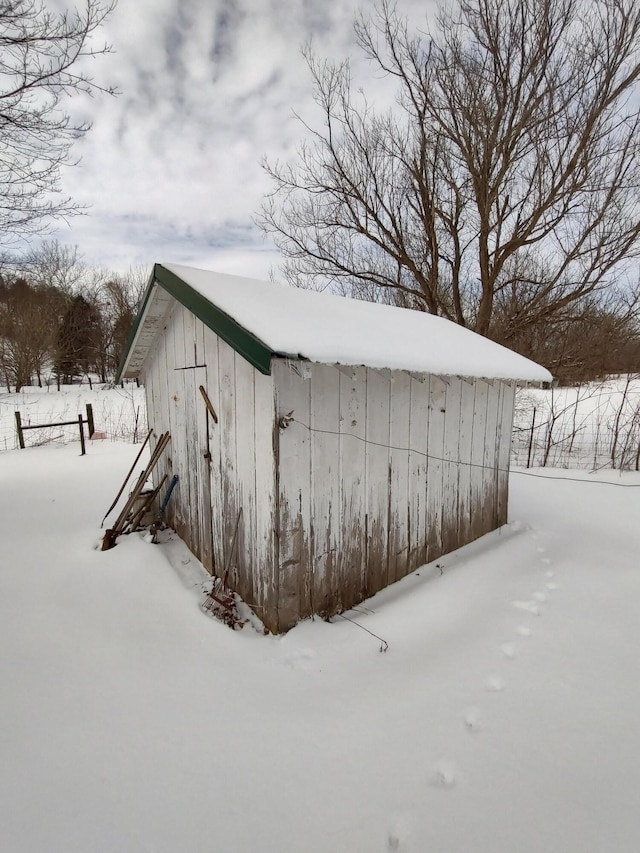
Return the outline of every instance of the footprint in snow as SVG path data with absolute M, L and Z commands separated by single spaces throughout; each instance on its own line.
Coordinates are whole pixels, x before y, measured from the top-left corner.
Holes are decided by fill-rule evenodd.
M 556 583 L 552 582 L 549 582 L 545 584 L 546 589 L 550 590 L 551 591 L 559 589 L 559 587 Z
M 543 592 L 539 591 L 537 591 L 532 594 L 532 598 L 536 601 L 540 603 L 544 603 L 548 600 L 548 596 Z
M 389 829 L 387 839 L 387 850 L 390 853 L 394 853 L 396 851 L 408 850 L 407 843 L 409 839 L 409 833 L 402 819 L 395 822 L 393 826 Z
M 485 680 L 484 685 L 485 690 L 492 692 L 499 692 L 505 689 L 506 684 L 505 680 L 501 677 L 497 675 L 492 675 L 494 676 L 490 676 Z
M 463 717 L 464 724 L 467 730 L 472 733 L 477 733 L 483 729 L 479 707 L 474 706 L 467 709 Z
M 517 634 L 522 637 L 526 637 L 531 636 L 532 632 L 530 628 L 524 625 L 520 625 L 516 630 Z
M 542 557 L 541 562 L 546 565 L 550 565 L 552 562 L 552 560 L 548 558 L 543 558 Z
M 540 610 L 538 604 L 534 601 L 517 600 L 512 602 L 512 606 L 517 609 L 525 611 L 533 615 L 538 616 L 540 615 Z
M 546 552 L 546 548 L 542 547 L 543 546 L 538 546 L 537 549 L 536 549 L 539 554 L 542 554 Z
M 503 655 L 508 659 L 514 659 L 516 656 L 516 648 L 514 643 L 507 642 L 502 644 L 501 644 L 499 648 Z
M 545 575 L 547 578 L 551 578 L 555 577 L 555 572 L 551 571 L 547 571 L 545 574 Z
M 453 788 L 456 783 L 456 772 L 453 763 L 447 759 L 441 759 L 434 767 L 431 781 L 433 786 L 440 788 L 447 789 Z

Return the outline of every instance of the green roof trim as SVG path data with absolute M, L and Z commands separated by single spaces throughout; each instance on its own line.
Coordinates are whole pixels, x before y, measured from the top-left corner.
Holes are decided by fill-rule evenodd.
M 178 276 L 160 264 L 155 264 L 153 271 L 116 375 L 116 382 L 119 382 L 142 321 L 153 287 L 156 282 L 168 293 L 192 313 L 258 370 L 268 376 L 271 371 L 271 358 L 275 353 L 261 341 L 241 326 L 232 318 L 214 305 L 205 297 L 185 282 Z
M 189 310 L 259 371 L 266 375 L 270 374 L 270 364 L 273 353 L 265 344 L 238 324 L 235 320 L 212 304 L 208 299 L 158 263 L 154 268 L 155 278 L 164 289 Z
M 156 264 L 153 269 L 137 314 L 127 340 L 114 380 L 117 385 L 120 382 L 128 357 L 139 328 L 154 285 L 155 278 Z

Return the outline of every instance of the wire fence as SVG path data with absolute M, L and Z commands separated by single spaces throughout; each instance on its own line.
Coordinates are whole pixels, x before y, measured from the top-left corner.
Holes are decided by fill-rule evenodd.
M 550 390 L 524 389 L 517 393 L 512 442 L 512 464 L 522 467 L 546 467 L 596 470 L 608 468 L 623 470 L 640 470 L 640 376 L 631 374 L 612 378 L 603 382 Z
M 601 469 L 640 470 L 640 375 L 626 375 L 571 388 L 543 389 L 520 389 L 516 397 L 511 463 L 521 468 L 538 467 L 597 470 Z M 65 421 L 76 421 L 88 402 L 92 404 L 97 437 L 109 440 L 136 443 L 143 440 L 148 430 L 144 390 L 131 383 L 120 386 L 97 386 L 85 386 L 64 386 L 62 390 L 29 388 L 18 394 L 0 394 L 0 451 L 18 449 L 18 438 L 15 423 L 15 412 L 19 411 L 24 426 Z M 72 425 L 29 430 L 26 441 L 27 447 L 74 442 L 78 440 L 78 426 Z
M 14 412 L 19 411 L 24 428 L 39 424 L 51 424 L 67 421 L 76 421 L 75 425 L 44 427 L 30 430 L 25 435 L 25 443 L 27 447 L 70 443 L 78 440 L 77 415 L 84 414 L 87 402 L 92 405 L 95 425 L 96 438 L 117 441 L 136 443 L 143 440 L 148 430 L 144 390 L 132 384 L 120 387 L 93 385 L 93 390 L 86 386 L 63 386 L 62 391 L 33 388 L 29 388 L 17 394 L 0 394 L 0 452 L 19 448 Z

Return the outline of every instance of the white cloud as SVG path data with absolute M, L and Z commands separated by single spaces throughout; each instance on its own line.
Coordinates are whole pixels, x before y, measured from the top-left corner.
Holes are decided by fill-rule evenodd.
M 307 108 L 312 86 L 299 47 L 311 37 L 318 53 L 339 58 L 354 52 L 351 27 L 356 4 L 345 0 L 290 0 L 121 0 L 97 40 L 107 37 L 115 51 L 90 66 L 96 80 L 117 85 L 121 95 L 73 101 L 72 110 L 93 120 L 92 131 L 77 143 L 74 153 L 82 158 L 80 165 L 65 172 L 62 188 L 82 204 L 92 205 L 88 216 L 75 219 L 57 235 L 62 241 L 77 243 L 89 262 L 121 267 L 160 260 L 206 265 L 223 264 L 226 271 L 264 276 L 277 257 L 251 222 L 269 183 L 259 164 L 261 156 L 288 157 L 303 132 L 292 111 Z M 407 0 L 411 9 L 424 8 L 417 0 Z

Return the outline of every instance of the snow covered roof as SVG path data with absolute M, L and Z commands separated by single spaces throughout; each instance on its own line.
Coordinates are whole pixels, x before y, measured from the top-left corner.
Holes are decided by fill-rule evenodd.
M 118 375 L 132 378 L 137 375 L 175 300 L 183 304 L 260 370 L 268 374 L 271 356 L 300 358 L 319 363 L 358 365 L 448 375 L 536 382 L 551 382 L 552 375 L 542 366 L 450 321 L 427 313 L 294 288 L 279 284 L 171 264 L 156 265 Z

